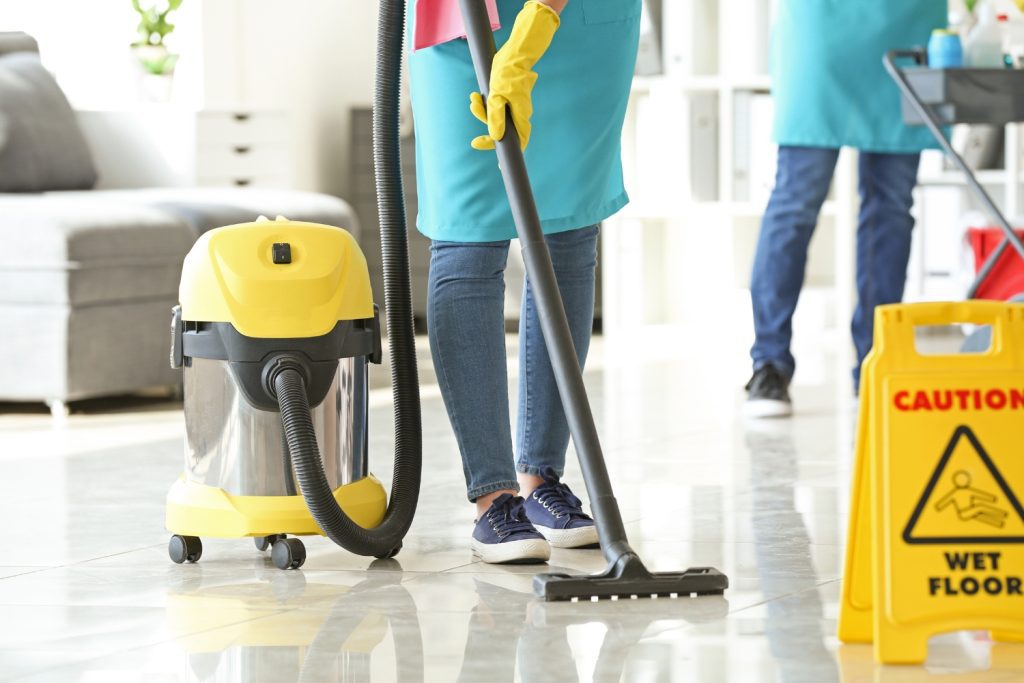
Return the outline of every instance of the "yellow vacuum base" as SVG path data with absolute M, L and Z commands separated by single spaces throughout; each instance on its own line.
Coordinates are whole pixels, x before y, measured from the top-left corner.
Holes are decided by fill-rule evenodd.
M 181 477 L 172 486 L 167 496 L 166 515 L 166 528 L 173 534 L 185 536 L 231 538 L 268 536 L 274 534 L 309 535 L 323 535 L 310 514 L 302 496 L 239 496 L 230 494 L 221 489 L 198 484 Z M 371 475 L 357 481 L 337 488 L 334 492 L 335 499 L 351 519 L 364 528 L 372 528 L 380 524 L 385 514 L 387 505 L 386 493 L 381 483 Z

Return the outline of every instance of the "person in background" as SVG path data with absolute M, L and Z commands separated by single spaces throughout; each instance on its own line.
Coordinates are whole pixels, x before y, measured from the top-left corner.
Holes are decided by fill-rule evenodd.
M 856 285 L 858 300 L 851 326 L 858 364 L 854 371 L 854 386 L 859 385 L 859 367 L 872 345 L 874 307 L 902 301 L 914 222 L 911 212 L 921 150 L 935 146 L 927 130 L 907 128 L 902 122 L 898 89 L 884 70 L 883 57 L 889 50 L 927 44 L 931 31 L 947 23 L 947 0 L 858 0 L 780 0 L 773 44 L 772 72 L 776 114 L 774 136 L 779 145 L 776 182 L 764 216 L 753 266 L 751 289 L 756 340 L 752 348 L 753 374 L 747 386 L 746 415 L 753 417 L 783 417 L 793 413 L 789 388 L 797 364 L 791 352 L 792 320 L 804 279 L 809 244 L 830 186 L 841 146 L 859 149 L 859 193 L 861 202 L 857 234 Z
M 432 240 L 427 313 L 430 344 L 439 385 L 461 454 L 469 499 L 478 512 L 470 545 L 483 562 L 546 562 L 552 547 L 573 548 L 593 545 L 598 539 L 594 521 L 582 511 L 582 503 L 561 479 L 570 435 L 541 330 L 530 282 L 526 282 L 520 319 L 518 416 L 514 448 L 509 406 L 504 313 L 504 271 L 515 226 L 493 149 L 506 133 L 506 107 L 519 134 L 572 337 L 581 367 L 587 355 L 593 323 L 598 225 L 628 202 L 623 184 L 620 139 L 639 42 L 641 0 L 511 0 L 498 0 L 493 18 L 501 21 L 495 36 L 498 47 L 486 102 L 479 94 L 467 43 L 463 40 L 420 39 L 425 23 L 413 28 L 417 47 L 410 60 L 412 102 L 417 134 L 418 229 Z M 443 38 L 458 38 L 449 29 L 458 7 L 456 0 L 419 0 L 414 20 L 440 27 Z

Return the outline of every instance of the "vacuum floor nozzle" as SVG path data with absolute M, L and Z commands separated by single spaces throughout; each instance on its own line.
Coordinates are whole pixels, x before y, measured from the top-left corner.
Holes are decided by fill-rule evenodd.
M 537 596 L 547 601 L 611 600 L 645 598 L 678 598 L 708 595 L 721 595 L 728 587 L 728 577 L 714 568 L 706 567 L 690 568 L 681 572 L 650 572 L 636 554 L 622 555 L 606 569 L 604 573 L 588 576 L 571 575 L 554 573 L 537 575 L 534 580 L 534 591 Z

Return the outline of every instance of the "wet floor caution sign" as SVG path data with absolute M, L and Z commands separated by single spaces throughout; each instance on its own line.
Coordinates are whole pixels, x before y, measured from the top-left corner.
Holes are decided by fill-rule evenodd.
M 860 417 L 838 635 L 843 642 L 873 642 L 876 660 L 883 663 L 922 663 L 926 657 L 929 636 L 964 629 L 991 630 L 999 637 L 1017 641 L 1024 632 L 1024 324 L 1024 306 L 990 302 L 885 306 L 877 309 L 874 347 L 863 367 Z M 915 337 L 917 327 L 951 325 L 959 322 L 992 325 L 992 347 L 982 354 L 924 355 L 917 352 Z

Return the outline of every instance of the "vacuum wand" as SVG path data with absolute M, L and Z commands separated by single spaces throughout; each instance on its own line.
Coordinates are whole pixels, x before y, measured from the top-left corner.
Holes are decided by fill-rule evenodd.
M 505 137 L 496 143 L 498 161 L 520 242 L 528 279 L 535 293 L 539 319 L 566 417 L 579 458 L 603 553 L 610 565 L 605 573 L 591 577 L 575 577 L 557 574 L 540 575 L 535 578 L 535 590 L 539 596 L 549 600 L 627 595 L 721 594 L 729 583 L 725 576 L 711 568 L 691 569 L 684 573 L 650 574 L 628 543 L 620 511 L 614 494 L 568 324 L 561 296 L 540 221 L 517 131 L 509 113 Z M 480 91 L 486 99 L 489 91 L 490 74 L 496 48 L 490 20 L 484 0 L 459 0 Z

